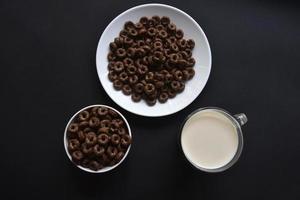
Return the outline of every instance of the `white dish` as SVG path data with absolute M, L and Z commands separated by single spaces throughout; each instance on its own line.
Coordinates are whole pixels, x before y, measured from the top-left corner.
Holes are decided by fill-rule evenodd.
M 87 172 L 94 173 L 103 173 L 111 170 L 115 168 L 123 162 L 128 154 L 131 147 L 131 144 L 128 148 L 124 156 L 119 162 L 112 166 L 108 166 L 101 169 L 97 171 L 94 171 L 88 168 L 75 164 L 72 160 L 72 158 L 68 150 L 67 134 L 67 130 L 70 124 L 77 115 L 81 112 L 89 108 L 97 106 L 105 107 L 114 111 L 120 115 L 126 124 L 128 131 L 128 133 L 132 139 L 131 129 L 125 117 L 117 110 L 109 106 L 105 105 L 95 104 L 97 105 L 91 105 L 83 108 L 74 114 L 69 121 L 66 126 L 64 133 L 64 145 L 65 151 L 67 155 L 71 162 L 75 165 L 80 169 Z
M 211 69 L 211 53 L 208 41 L 202 29 L 194 19 L 184 12 L 174 7 L 162 4 L 144 4 L 130 9 L 117 16 L 105 29 L 99 41 L 96 54 L 96 63 L 98 75 L 103 88 L 113 101 L 126 110 L 139 115 L 153 117 L 163 116 L 172 114 L 181 110 L 194 101 L 203 89 L 209 77 Z M 185 89 L 182 93 L 164 103 L 157 103 L 153 106 L 148 106 L 144 100 L 137 103 L 133 102 L 129 96 L 124 95 L 121 91 L 117 91 L 113 88 L 113 84 L 108 80 L 108 71 L 107 67 L 108 63 L 107 59 L 107 55 L 109 51 L 109 43 L 113 41 L 115 37 L 117 37 L 122 29 L 126 21 L 132 21 L 137 22 L 143 16 L 150 17 L 154 15 L 163 16 L 168 16 L 175 25 L 184 31 L 184 38 L 192 38 L 195 42 L 195 47 L 193 51 L 193 56 L 196 61 L 194 68 L 196 73 L 192 80 L 186 82 Z

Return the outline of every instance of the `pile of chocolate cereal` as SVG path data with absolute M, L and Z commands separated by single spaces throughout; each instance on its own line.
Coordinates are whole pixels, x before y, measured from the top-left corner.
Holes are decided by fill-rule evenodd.
M 119 114 L 113 110 L 106 107 L 99 106 L 95 106 L 82 111 L 77 115 L 74 118 L 67 129 L 67 135 L 68 151 L 71 156 L 74 163 L 83 167 L 96 171 L 107 166 L 112 166 L 121 161 L 131 143 L 131 138 L 128 132 L 127 125 Z
M 137 24 L 131 21 L 126 22 L 118 37 L 113 40 L 115 41 L 110 43 L 110 51 L 108 55 L 108 68 L 109 72 L 108 76 L 109 80 L 113 82 L 113 85 L 116 90 L 121 90 L 126 95 L 131 95 L 131 99 L 136 103 L 143 99 L 151 106 L 156 104 L 157 100 L 163 104 L 170 98 L 174 98 L 179 93 L 183 91 L 185 87 L 185 82 L 193 78 L 195 72 L 193 68 L 195 64 L 195 60 L 192 56 L 192 51 L 195 45 L 194 39 L 184 39 L 184 32 L 173 24 L 168 17 L 154 16 L 150 18 L 142 16 Z

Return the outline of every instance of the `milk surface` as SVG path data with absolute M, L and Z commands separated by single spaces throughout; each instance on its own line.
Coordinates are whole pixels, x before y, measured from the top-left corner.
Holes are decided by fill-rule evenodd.
M 182 131 L 181 140 L 182 148 L 185 155 L 188 159 L 192 163 L 197 166 L 208 169 L 214 169 L 219 168 L 227 164 L 231 161 L 235 154 L 238 148 L 238 136 L 236 128 L 233 124 L 230 119 L 225 116 L 217 111 L 212 109 L 208 109 L 199 112 L 193 115 L 185 124 Z

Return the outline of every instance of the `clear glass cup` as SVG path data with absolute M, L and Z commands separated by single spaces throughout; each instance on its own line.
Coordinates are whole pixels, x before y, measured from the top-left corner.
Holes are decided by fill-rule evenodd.
M 213 173 L 225 171 L 226 170 L 236 163 L 240 156 L 243 148 L 243 136 L 241 126 L 243 126 L 248 120 L 245 114 L 243 113 L 233 115 L 231 114 L 227 111 L 223 109 L 216 107 L 205 107 L 196 110 L 189 115 L 187 117 L 184 121 L 181 127 L 180 131 L 179 142 L 180 148 L 182 152 L 185 159 L 195 168 L 202 171 L 207 172 Z M 212 169 L 208 168 L 204 168 L 200 166 L 199 166 L 189 159 L 188 158 L 185 154 L 182 148 L 181 139 L 182 133 L 184 126 L 189 119 L 196 114 L 200 112 L 209 109 L 215 111 L 222 114 L 223 115 L 228 118 L 236 129 L 238 137 L 238 146 L 234 156 L 227 164 L 218 168 L 214 168 Z

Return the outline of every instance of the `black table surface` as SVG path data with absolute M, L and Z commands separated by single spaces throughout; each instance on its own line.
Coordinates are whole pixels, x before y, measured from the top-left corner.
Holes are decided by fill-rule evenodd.
M 110 21 L 120 13 L 131 7 L 148 2 L 146 1 L 105 1 L 96 0 L 84 1 L 50 0 L 46 1 L 32 0 L 0 0 L 1 48 L 0 61 L 1 77 L 0 81 L 1 101 L 1 137 L 0 141 L 1 159 L 1 176 L 0 199 L 7 199 L 116 199 L 222 199 L 300 199 L 300 135 L 297 125 L 299 121 L 300 81 L 299 77 L 300 71 L 299 53 L 300 41 L 300 25 L 299 3 L 291 1 L 252 0 L 246 1 L 217 1 L 213 0 L 201 1 L 161 1 L 184 10 L 193 17 L 205 31 L 211 46 L 213 62 L 211 74 L 208 83 L 198 98 L 184 110 L 166 117 L 154 118 L 141 117 L 130 113 L 116 105 L 103 90 L 97 76 L 95 62 L 96 47 L 101 34 Z M 63 131 L 68 120 L 76 111 L 85 106 L 98 103 L 113 106 L 122 112 L 131 124 L 134 140 L 130 154 L 121 166 L 108 173 L 95 175 L 83 172 L 72 165 L 65 154 L 63 143 Z M 207 106 L 219 106 L 233 113 L 245 112 L 250 121 L 243 127 L 245 144 L 241 159 L 230 169 L 222 173 L 210 174 L 196 171 L 182 159 L 177 143 L 177 136 L 181 123 L 188 114 L 198 108 Z

